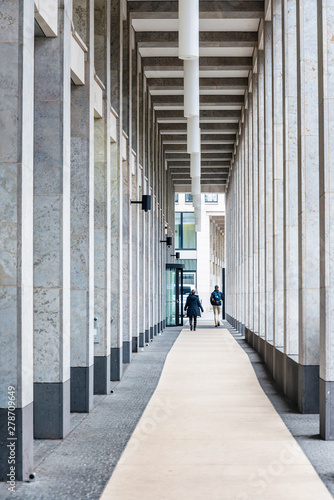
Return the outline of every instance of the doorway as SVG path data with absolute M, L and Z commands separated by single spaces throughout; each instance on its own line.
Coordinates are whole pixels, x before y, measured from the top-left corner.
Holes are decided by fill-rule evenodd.
M 184 264 L 166 264 L 166 288 L 167 286 L 166 295 L 166 326 L 183 326 L 183 276 Z

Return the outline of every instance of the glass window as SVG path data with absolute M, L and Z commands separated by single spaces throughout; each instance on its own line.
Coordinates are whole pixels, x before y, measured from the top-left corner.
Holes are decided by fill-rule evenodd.
M 188 213 L 186 212 L 184 213 L 183 214 L 183 222 L 182 226 L 183 232 L 182 249 L 192 249 L 196 248 L 196 242 L 195 223 L 195 219 L 193 211 Z
M 185 202 L 188 203 L 192 203 L 193 201 L 193 195 L 190 193 L 186 193 L 185 196 Z
M 175 193 L 175 202 L 176 204 L 179 203 L 179 194 L 177 193 Z
M 210 194 L 205 194 L 205 203 L 218 203 L 218 194 L 216 193 L 208 193 Z
M 196 241 L 195 220 L 193 212 L 186 212 L 182 213 L 177 211 L 175 214 L 175 248 L 178 250 L 182 249 L 195 250 L 196 248 Z
M 180 249 L 182 245 L 182 239 L 181 241 L 182 233 L 182 226 L 181 228 L 182 220 L 182 213 L 178 212 L 176 212 L 175 215 L 175 247 L 176 249 Z

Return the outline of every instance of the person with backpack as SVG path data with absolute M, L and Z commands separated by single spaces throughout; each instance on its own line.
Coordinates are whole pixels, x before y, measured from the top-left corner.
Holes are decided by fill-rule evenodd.
M 223 294 L 219 291 L 219 287 L 217 284 L 214 291 L 211 294 L 210 298 L 210 302 L 213 307 L 214 315 L 215 327 L 221 326 L 220 325 L 220 321 L 221 307 L 223 298 Z
M 204 310 L 198 296 L 195 289 L 192 289 L 191 294 L 188 295 L 184 310 L 187 311 L 187 316 L 189 317 L 190 329 L 196 331 L 197 320 L 197 316 L 201 316 L 201 311 L 204 312 Z

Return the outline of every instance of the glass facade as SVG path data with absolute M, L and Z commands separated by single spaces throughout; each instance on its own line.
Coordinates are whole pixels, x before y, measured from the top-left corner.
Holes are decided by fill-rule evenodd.
M 176 250 L 196 250 L 196 241 L 195 220 L 193 212 L 175 212 L 175 246 Z

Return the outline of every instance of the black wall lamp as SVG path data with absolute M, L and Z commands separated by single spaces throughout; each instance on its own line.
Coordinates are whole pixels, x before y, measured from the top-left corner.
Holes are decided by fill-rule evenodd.
M 177 260 L 180 259 L 180 252 L 176 252 L 175 254 L 171 254 L 171 256 L 174 256 Z
M 172 246 L 173 242 L 172 237 L 167 237 L 166 240 L 160 240 L 160 242 L 165 242 L 167 243 L 167 247 L 168 247 Z
M 134 201 L 130 200 L 130 203 L 133 204 L 142 204 L 142 208 L 145 212 L 149 212 L 147 211 L 151 210 L 151 195 L 142 195 L 142 200 L 140 201 Z

